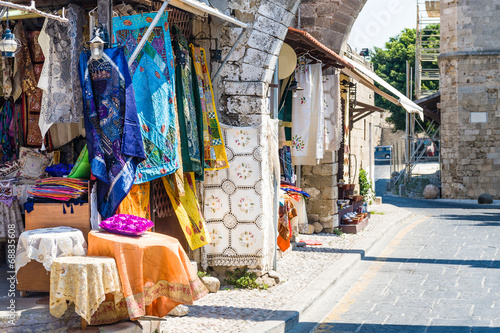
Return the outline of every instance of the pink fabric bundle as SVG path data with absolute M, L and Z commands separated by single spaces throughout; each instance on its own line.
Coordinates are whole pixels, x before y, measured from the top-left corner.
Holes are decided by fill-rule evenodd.
M 147 219 L 140 217 L 132 215 L 124 214 L 117 214 L 101 222 L 99 226 L 105 230 L 111 233 L 119 234 L 129 236 L 139 236 L 143 234 L 146 230 L 150 229 L 154 226 L 153 222 Z

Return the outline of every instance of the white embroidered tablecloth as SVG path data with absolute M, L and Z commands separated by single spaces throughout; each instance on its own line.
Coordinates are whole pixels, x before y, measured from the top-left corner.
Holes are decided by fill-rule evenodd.
M 15 264 L 16 275 L 20 268 L 28 264 L 31 260 L 35 260 L 43 264 L 44 268 L 50 272 L 53 260 L 58 257 L 77 256 L 86 255 L 87 249 L 87 245 L 82 232 L 78 229 L 67 227 L 56 227 L 54 228 L 46 228 L 24 231 L 19 238 L 17 249 Z
M 105 300 L 106 294 L 113 294 L 115 306 L 123 299 L 123 294 L 121 290 L 121 282 L 119 278 L 116 262 L 114 258 L 106 257 L 65 257 L 55 258 L 52 264 L 50 280 L 50 313 L 59 319 L 64 313 L 68 307 L 67 301 L 75 304 L 75 312 L 89 323 L 93 314 L 98 310 L 100 304 Z M 126 306 L 123 307 L 126 314 Z

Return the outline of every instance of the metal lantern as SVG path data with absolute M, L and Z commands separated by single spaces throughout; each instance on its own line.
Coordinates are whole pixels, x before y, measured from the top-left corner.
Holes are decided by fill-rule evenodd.
M 20 51 L 21 47 L 21 43 L 20 42 L 11 31 L 11 30 L 7 28 L 2 35 L 2 37 L 0 41 L 0 48 L 1 56 L 4 57 L 14 57 L 16 53 Z
M 105 42 L 97 35 L 90 41 L 91 58 L 96 59 L 101 59 L 103 55 Z

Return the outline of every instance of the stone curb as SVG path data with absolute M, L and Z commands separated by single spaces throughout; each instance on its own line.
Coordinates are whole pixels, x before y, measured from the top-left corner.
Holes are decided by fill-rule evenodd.
M 311 282 L 307 287 L 298 294 L 293 297 L 292 301 L 279 310 L 277 313 L 263 323 L 255 326 L 245 331 L 248 333 L 285 333 L 290 331 L 298 324 L 300 315 L 302 314 L 331 287 L 337 283 L 340 279 L 364 257 L 366 252 L 372 248 L 384 235 L 401 223 L 416 217 L 408 210 L 406 215 L 400 216 L 393 220 L 379 225 L 368 235 L 355 244 L 351 249 L 358 249 L 360 253 L 347 253 L 337 260 L 332 263 L 332 265 L 317 278 Z

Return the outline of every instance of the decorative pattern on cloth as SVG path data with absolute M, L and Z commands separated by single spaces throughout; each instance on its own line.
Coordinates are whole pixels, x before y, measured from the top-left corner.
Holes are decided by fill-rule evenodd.
M 9 179 L 7 180 L 0 180 L 0 203 L 2 203 L 8 206 L 10 208 L 15 198 L 13 194 L 13 188 L 12 186 L 14 179 Z
M 186 173 L 184 176 L 184 187 L 185 195 L 179 196 L 176 190 L 175 180 L 171 177 L 163 177 L 162 179 L 167 193 L 172 203 L 173 207 L 185 236 L 191 249 L 194 250 L 207 244 L 211 241 L 210 237 L 207 231 L 205 220 L 199 206 L 196 194 L 195 182 L 193 173 Z
M 295 165 L 316 165 L 318 159 L 323 158 L 323 127 L 319 127 L 324 120 L 322 115 L 324 111 L 323 106 L 323 92 L 321 64 L 315 64 L 307 65 L 301 62 L 295 71 L 296 79 L 305 90 L 297 91 L 297 97 L 293 99 L 292 110 L 292 120 L 294 124 L 292 127 L 292 163 Z
M 152 182 L 153 191 L 152 204 L 154 208 L 154 213 L 155 217 L 162 218 L 169 216 L 173 216 L 175 213 L 173 209 L 172 204 L 165 189 L 162 179 L 157 179 Z
M 13 110 L 11 101 L 6 101 L 4 105 L 0 109 L 0 149 L 2 153 L 1 164 L 11 160 L 15 159 L 16 153 L 16 145 L 15 134 L 10 130 L 13 122 L 17 120 L 13 116 Z
M 83 104 L 80 81 L 78 75 L 78 68 L 79 56 L 83 49 L 83 29 L 84 9 L 71 3 L 65 10 L 69 23 L 63 23 L 56 20 L 46 19 L 38 40 L 46 60 L 45 60 L 38 85 L 43 91 L 43 96 L 41 104 L 41 115 L 50 128 L 50 124 L 58 122 L 62 123 L 79 122 L 83 112 Z
M 292 227 L 291 220 L 297 216 L 297 212 L 290 198 L 285 194 L 280 200 L 279 214 L 278 233 L 277 244 L 282 252 L 286 251 L 290 246 L 290 239 L 292 236 Z
M 325 75 L 323 78 L 324 102 L 325 111 L 324 115 L 325 119 L 325 150 L 337 151 L 340 147 L 340 143 L 342 138 L 341 119 L 341 111 L 339 74 L 334 74 L 332 75 Z
M 68 227 L 57 227 L 53 228 L 46 228 L 24 231 L 19 238 L 16 255 L 15 266 L 16 275 L 20 268 L 26 265 L 32 260 L 42 263 L 47 272 L 51 270 L 51 266 L 54 259 L 59 257 L 74 256 L 82 256 L 86 255 L 87 247 L 83 234 L 80 230 Z
M 22 88 L 22 92 L 28 93 L 34 90 L 37 86 L 36 80 L 30 53 L 23 25 L 22 20 L 18 20 L 13 30 L 14 35 L 18 38 L 22 46 L 19 52 L 15 55 L 14 75 L 19 75 L 18 78 Z M 20 95 L 20 91 L 18 94 L 14 94 L 15 101 Z
M 270 164 L 265 158 L 270 153 L 267 134 L 269 125 L 265 124 L 258 127 L 231 127 L 221 124 L 229 163 L 229 168 L 221 170 L 205 170 L 204 192 L 204 213 L 212 242 L 205 247 L 209 266 L 243 266 L 258 267 L 265 269 L 269 268 L 274 246 L 274 238 L 275 232 L 271 222 L 273 214 L 271 194 L 271 173 Z
M 40 31 L 27 31 L 26 34 L 28 44 L 32 62 L 37 63 L 44 62 L 45 58 L 39 43 L 38 44 L 38 40 L 40 33 Z M 37 81 L 38 83 L 38 79 L 37 77 Z
M 203 129 L 204 168 L 210 170 L 217 170 L 227 168 L 228 164 L 225 147 L 215 106 L 213 90 L 211 81 L 208 69 L 205 50 L 199 47 L 195 47 L 190 43 L 193 59 L 194 70 L 193 81 L 197 79 L 198 85 L 198 98 L 195 90 L 195 102 L 200 101 L 200 106 L 199 108 L 202 113 Z
M 0 241 L 5 241 L 11 237 L 12 231 L 14 231 L 14 237 L 18 238 L 24 229 L 20 206 L 17 200 L 15 198 L 10 206 L 0 201 Z M 14 226 L 14 228 L 11 227 Z
M 113 294 L 115 306 L 123 299 L 123 295 L 121 291 L 121 284 L 116 263 L 113 258 L 101 257 L 78 257 L 55 258 L 53 262 L 50 277 L 50 299 L 49 303 L 50 313 L 57 318 L 60 318 L 68 308 L 67 301 L 75 304 L 75 312 L 90 324 L 92 315 L 96 312 L 101 304 L 105 299 L 107 294 Z
M 137 184 L 132 186 L 128 194 L 121 203 L 116 212 L 116 214 L 126 214 L 133 215 L 151 220 L 150 209 L 150 184 L 148 181 L 147 183 Z
M 192 58 L 191 58 L 187 42 L 181 31 L 175 25 L 172 27 L 174 36 L 173 45 L 176 56 L 175 72 L 176 76 L 176 87 L 177 105 L 181 138 L 183 171 L 186 172 L 194 172 L 197 180 L 203 180 L 203 168 L 201 152 L 203 152 L 203 137 L 199 137 L 203 132 L 203 125 L 202 112 L 197 112 L 193 94 L 195 90 L 197 82 L 193 82 Z
M 174 103 L 175 95 L 175 83 L 174 60 L 167 20 L 167 12 L 160 19 L 141 52 L 131 66 L 132 81 L 134 88 L 138 114 L 140 123 L 143 142 L 146 153 L 146 160 L 137 166 L 135 183 L 137 184 L 149 181 L 172 173 L 180 167 L 180 157 L 177 153 L 178 141 L 176 131 L 176 111 Z M 125 56 L 128 60 L 157 13 L 120 17 L 114 17 L 113 22 L 113 27 L 117 42 L 124 45 Z
M 11 96 L 13 88 L 12 76 L 13 74 L 12 62 L 9 57 L 0 57 L 0 96 L 7 98 Z M 3 34 L 4 30 L 2 25 L 0 25 L 0 36 Z
M 138 237 L 127 237 L 103 232 L 91 231 L 89 235 L 89 255 L 115 257 L 122 286 L 122 291 L 127 303 L 128 313 L 132 320 L 147 314 L 160 317 L 167 315 L 174 307 L 181 303 L 190 304 L 206 295 L 208 291 L 198 277 L 188 257 L 177 239 L 166 235 L 150 232 Z M 161 271 L 157 267 L 162 267 Z
M 104 50 L 103 58 L 99 59 L 89 58 L 90 54 L 86 51 L 82 52 L 80 60 L 80 70 L 85 104 L 85 123 L 87 144 L 92 174 L 98 179 L 98 192 L 99 212 L 105 218 L 112 216 L 133 185 L 137 165 L 145 159 L 145 155 L 135 101 L 134 92 L 128 67 L 122 48 L 110 48 Z

